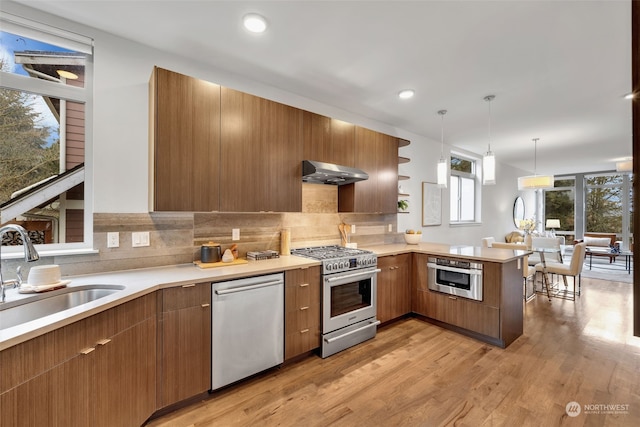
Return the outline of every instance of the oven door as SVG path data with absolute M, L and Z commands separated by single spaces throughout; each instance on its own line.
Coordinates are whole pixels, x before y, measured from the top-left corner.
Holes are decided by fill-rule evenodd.
M 323 334 L 325 334 L 361 321 L 367 319 L 375 317 L 376 313 L 376 289 L 377 283 L 376 276 L 381 270 L 373 267 L 359 270 L 324 276 L 323 291 Z

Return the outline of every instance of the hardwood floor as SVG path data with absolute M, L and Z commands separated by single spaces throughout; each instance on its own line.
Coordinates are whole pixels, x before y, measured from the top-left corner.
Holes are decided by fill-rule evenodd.
M 632 284 L 582 278 L 582 295 L 576 302 L 539 297 L 525 304 L 524 334 L 506 349 L 497 348 L 412 318 L 405 319 L 380 329 L 376 338 L 325 359 L 314 356 L 271 371 L 226 390 L 212 394 L 208 399 L 151 421 L 148 426 L 440 426 L 635 426 L 640 425 L 640 338 L 632 337 Z M 566 407 L 569 402 L 579 402 L 581 413 L 574 417 L 567 416 Z M 621 413 L 608 413 L 605 405 L 617 405 Z

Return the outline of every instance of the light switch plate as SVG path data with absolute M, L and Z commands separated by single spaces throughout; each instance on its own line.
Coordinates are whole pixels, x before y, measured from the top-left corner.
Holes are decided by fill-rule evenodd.
M 119 232 L 108 232 L 107 235 L 107 248 L 118 248 L 119 246 Z
M 233 229 L 232 230 L 232 240 L 235 241 L 240 240 L 240 230 L 236 228 L 235 228 Z
M 132 235 L 132 247 L 139 247 L 150 246 L 150 243 L 149 232 L 133 232 Z
M 357 225 L 353 224 L 351 226 L 351 233 L 354 234 L 356 233 L 356 226 Z
M 388 224 L 388 232 L 392 232 L 393 230 L 392 224 Z

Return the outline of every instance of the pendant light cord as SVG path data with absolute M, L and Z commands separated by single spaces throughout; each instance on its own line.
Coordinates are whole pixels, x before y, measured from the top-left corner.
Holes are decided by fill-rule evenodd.
M 540 139 L 538 138 L 533 138 L 534 144 L 534 176 L 537 175 L 537 141 Z
M 491 102 L 494 98 L 495 100 L 495 95 L 489 95 L 484 97 L 484 100 L 488 102 L 489 117 L 488 132 L 488 138 L 489 136 L 488 145 L 488 153 L 491 153 L 491 145 L 490 147 L 491 141 L 491 120 L 492 116 L 491 111 Z
M 447 112 L 447 110 L 439 110 L 438 113 L 441 117 L 441 159 L 444 159 L 444 116 Z

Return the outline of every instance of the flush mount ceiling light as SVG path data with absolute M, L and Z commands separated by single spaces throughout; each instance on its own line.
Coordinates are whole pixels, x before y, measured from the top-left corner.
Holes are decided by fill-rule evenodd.
M 261 33 L 265 31 L 267 27 L 267 23 L 265 18 L 258 14 L 251 13 L 244 16 L 243 20 L 243 24 L 246 29 L 251 32 L 256 33 Z
M 447 110 L 439 110 L 438 113 L 441 117 L 441 156 L 438 162 L 437 167 L 437 186 L 440 188 L 447 188 L 447 179 L 448 165 L 446 160 L 444 157 L 444 116 L 447 112 Z
M 56 70 L 57 74 L 61 77 L 71 80 L 74 80 L 79 78 L 77 74 L 64 70 Z
M 534 175 L 521 177 L 518 178 L 518 190 L 541 189 L 546 189 L 553 188 L 554 184 L 554 175 L 536 175 L 537 159 L 537 142 L 540 138 L 534 138 Z
M 493 95 L 489 95 L 483 98 L 488 103 L 489 107 L 489 115 L 488 138 L 488 151 L 484 154 L 482 162 L 483 164 L 483 185 L 492 185 L 496 184 L 495 157 L 491 150 L 491 101 L 496 97 Z
M 408 99 L 413 97 L 415 93 L 415 91 L 411 89 L 407 89 L 403 90 L 398 93 L 398 97 L 401 99 Z

